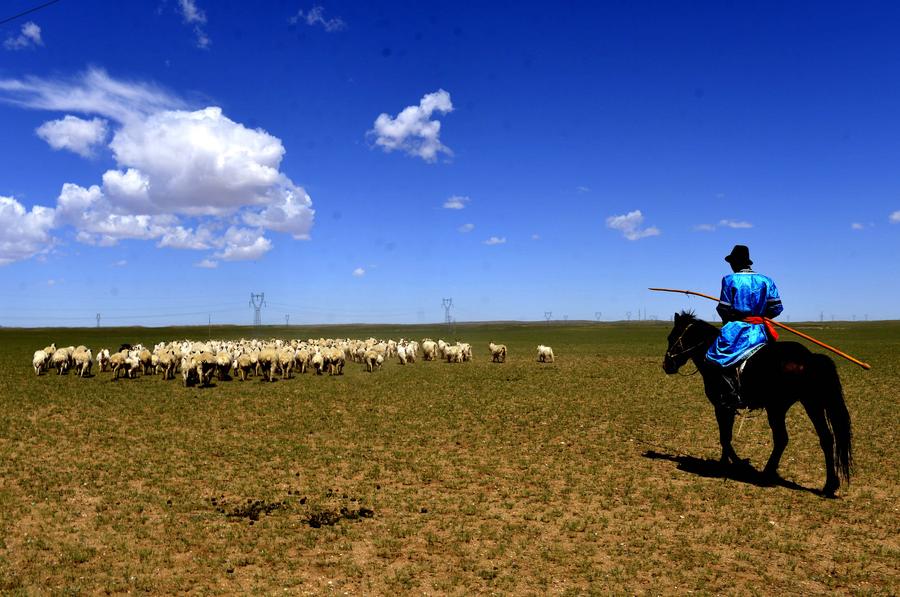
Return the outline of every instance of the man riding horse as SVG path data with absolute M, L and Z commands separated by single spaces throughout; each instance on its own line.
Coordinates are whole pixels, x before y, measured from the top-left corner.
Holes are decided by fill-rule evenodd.
M 748 407 L 740 394 L 740 371 L 748 359 L 768 342 L 778 339 L 773 325 L 762 318 L 774 318 L 784 310 L 775 283 L 768 277 L 753 271 L 748 246 L 736 245 L 725 259 L 730 265 L 734 273 L 723 278 L 720 299 L 716 309 L 724 324 L 718 337 L 706 354 L 707 362 L 719 366 L 721 374 L 719 397 L 722 405 L 732 410 Z

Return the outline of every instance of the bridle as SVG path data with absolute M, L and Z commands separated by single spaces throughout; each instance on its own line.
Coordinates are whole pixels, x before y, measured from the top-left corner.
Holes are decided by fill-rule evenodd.
M 701 340 L 696 344 L 686 349 L 681 344 L 684 336 L 689 329 L 695 324 L 693 323 L 687 325 L 678 338 L 675 343 L 673 343 L 670 349 L 666 351 L 665 356 L 672 359 L 689 353 L 702 345 L 706 340 Z M 674 354 L 670 351 L 675 348 L 681 348 L 680 352 L 674 353 Z

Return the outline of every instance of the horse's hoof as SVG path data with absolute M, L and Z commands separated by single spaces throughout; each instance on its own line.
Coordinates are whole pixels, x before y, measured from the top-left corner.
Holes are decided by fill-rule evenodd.
M 822 496 L 829 498 L 836 498 L 835 494 L 839 486 L 839 482 L 827 482 L 822 490 Z

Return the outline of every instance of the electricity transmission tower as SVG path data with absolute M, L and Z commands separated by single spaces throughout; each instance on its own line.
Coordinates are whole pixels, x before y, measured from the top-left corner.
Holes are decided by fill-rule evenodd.
M 98 313 L 96 315 L 96 327 L 99 328 L 100 326 L 101 315 L 102 314 Z
M 289 314 L 285 314 L 285 323 L 286 327 L 289 327 L 289 320 L 290 316 Z
M 568 315 L 566 314 L 564 314 L 563 318 L 566 323 L 568 320 Z
M 442 306 L 445 312 L 445 323 L 448 329 L 448 333 L 452 332 L 451 331 L 453 322 L 451 318 L 450 312 L 453 302 L 452 298 L 442 298 Z
M 250 305 L 254 310 L 254 326 L 258 327 L 261 326 L 261 310 L 265 303 L 264 293 L 257 294 L 251 293 Z
M 552 311 L 545 311 L 544 314 L 544 316 L 546 320 L 548 325 L 550 324 L 552 317 Z
M 631 319 L 631 315 L 632 315 L 631 311 L 627 311 L 626 313 L 626 317 L 627 321 L 630 321 Z
M 600 311 L 596 311 L 595 313 L 595 317 L 596 321 L 600 321 L 602 316 L 602 312 Z

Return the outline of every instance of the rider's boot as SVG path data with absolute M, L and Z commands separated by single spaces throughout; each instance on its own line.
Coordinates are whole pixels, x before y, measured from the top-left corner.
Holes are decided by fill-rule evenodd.
M 747 408 L 747 406 L 740 394 L 740 387 L 735 367 L 722 369 L 722 374 L 720 386 L 720 398 L 722 405 L 730 410 L 735 410 Z

